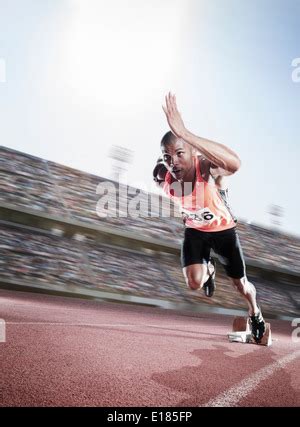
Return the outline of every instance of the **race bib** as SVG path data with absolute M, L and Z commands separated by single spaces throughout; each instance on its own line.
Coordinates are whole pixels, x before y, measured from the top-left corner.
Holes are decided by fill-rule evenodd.
M 184 221 L 188 219 L 202 223 L 210 223 L 217 217 L 207 208 L 200 209 L 192 212 L 183 208 L 180 210 Z

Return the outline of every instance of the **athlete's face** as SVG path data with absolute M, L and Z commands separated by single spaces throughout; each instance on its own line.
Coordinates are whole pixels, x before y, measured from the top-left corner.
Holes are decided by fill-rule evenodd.
M 194 167 L 193 156 L 193 151 L 191 146 L 180 139 L 177 139 L 175 142 L 162 147 L 163 160 L 167 168 L 175 179 L 179 181 L 183 181 L 190 180 L 193 172 Z

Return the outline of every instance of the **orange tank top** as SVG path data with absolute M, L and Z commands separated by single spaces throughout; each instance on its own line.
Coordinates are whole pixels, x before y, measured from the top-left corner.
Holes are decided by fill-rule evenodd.
M 167 196 L 171 198 L 176 205 L 178 205 L 186 227 L 197 229 L 201 231 L 214 232 L 221 231 L 235 227 L 235 222 L 230 212 L 226 206 L 220 194 L 216 185 L 208 183 L 202 178 L 199 159 L 195 157 L 196 178 L 193 189 L 187 196 L 174 196 L 174 188 L 182 185 L 176 181 L 172 183 L 172 176 L 169 171 L 166 175 L 163 190 Z M 184 183 L 185 186 L 189 185 L 192 187 L 191 183 Z

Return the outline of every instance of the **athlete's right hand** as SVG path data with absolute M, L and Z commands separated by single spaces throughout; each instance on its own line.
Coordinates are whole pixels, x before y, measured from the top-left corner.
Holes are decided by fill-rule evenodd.
M 172 95 L 170 91 L 166 97 L 165 96 L 166 105 L 162 107 L 166 115 L 167 120 L 171 130 L 175 136 L 179 138 L 183 138 L 185 134 L 186 130 L 184 123 L 180 114 L 177 108 L 176 99 L 175 95 Z

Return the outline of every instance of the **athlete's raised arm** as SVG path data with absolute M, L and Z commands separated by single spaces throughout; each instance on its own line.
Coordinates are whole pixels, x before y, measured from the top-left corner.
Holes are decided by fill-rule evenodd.
M 163 109 L 166 115 L 167 120 L 171 130 L 176 137 L 180 138 L 192 146 L 199 151 L 213 164 L 219 168 L 223 169 L 231 174 L 235 173 L 239 169 L 241 162 L 237 154 L 233 151 L 224 145 L 192 134 L 185 126 L 181 116 L 177 108 L 175 95 L 170 93 L 165 97 L 166 105 L 163 105 Z

